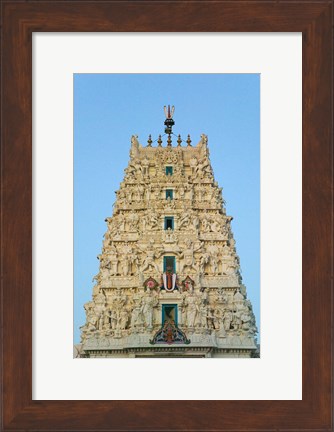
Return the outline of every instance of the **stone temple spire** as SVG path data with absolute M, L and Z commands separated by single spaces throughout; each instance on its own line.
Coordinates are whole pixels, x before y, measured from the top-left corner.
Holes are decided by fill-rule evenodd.
M 112 216 L 106 219 L 107 225 L 99 258 L 100 265 L 98 274 L 94 276 L 92 299 L 84 305 L 86 313 L 86 322 L 81 328 L 81 357 L 192 357 L 251 357 L 256 350 L 256 325 L 251 303 L 247 298 L 246 289 L 242 282 L 239 259 L 231 226 L 232 217 L 226 214 L 222 191 L 215 180 L 209 156 L 207 136 L 203 134 L 196 146 L 191 144 L 190 135 L 184 143 L 179 135 L 176 147 L 168 142 L 172 134 L 174 107 L 167 106 L 165 110 L 165 131 L 167 135 L 167 146 L 162 146 L 162 137 L 155 141 L 149 135 L 148 146 L 141 146 L 136 135 L 131 137 L 130 158 L 118 190 Z

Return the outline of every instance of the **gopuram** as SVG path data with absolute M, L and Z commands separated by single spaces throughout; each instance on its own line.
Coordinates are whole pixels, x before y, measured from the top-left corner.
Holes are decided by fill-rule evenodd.
M 208 140 L 206 135 L 202 135 L 198 144 L 193 146 L 189 134 L 186 142 L 172 133 L 174 107 L 165 108 L 165 136 L 159 137 L 154 146 L 150 135 L 146 146 L 140 145 L 136 135 L 131 138 L 130 159 L 123 179 L 117 192 L 112 216 L 106 219 L 107 227 L 99 260 L 100 266 L 94 281 L 92 300 L 85 304 L 86 322 L 81 328 L 81 338 L 80 357 L 252 357 L 257 348 L 255 338 L 257 331 L 254 314 L 241 278 L 239 260 L 231 227 L 232 216 L 227 216 L 221 188 L 215 181 L 209 157 Z M 175 135 L 175 142 L 173 146 L 172 139 Z

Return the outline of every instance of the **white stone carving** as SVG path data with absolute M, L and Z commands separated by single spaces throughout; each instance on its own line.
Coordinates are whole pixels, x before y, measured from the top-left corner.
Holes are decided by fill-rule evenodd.
M 202 248 L 202 243 L 198 244 L 200 245 L 194 246 L 194 245 L 193 241 L 191 239 L 187 239 L 183 249 L 183 252 L 179 253 L 179 257 L 184 259 L 180 269 L 180 273 L 183 274 L 185 269 L 190 270 L 194 270 L 195 272 L 198 270 L 195 266 L 195 264 L 194 253 Z

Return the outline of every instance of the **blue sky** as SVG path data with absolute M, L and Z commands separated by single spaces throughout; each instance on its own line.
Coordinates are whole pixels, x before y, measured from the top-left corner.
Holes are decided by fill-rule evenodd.
M 149 133 L 155 139 L 164 132 L 164 118 L 163 105 L 175 105 L 173 132 L 185 139 L 189 133 L 193 144 L 197 144 L 202 133 L 208 135 L 210 157 L 215 177 L 223 191 L 227 214 L 233 217 L 232 225 L 244 283 L 256 317 L 258 328 L 260 324 L 260 75 L 256 74 L 74 74 L 74 342 L 78 343 L 80 339 L 79 327 L 85 323 L 83 304 L 91 299 L 93 286 L 92 279 L 98 272 L 99 262 L 96 257 L 101 252 L 103 236 L 106 230 L 105 218 L 112 215 L 112 206 L 115 200 L 115 192 L 123 178 L 128 161 L 131 135 L 136 134 L 140 143 L 146 146 Z

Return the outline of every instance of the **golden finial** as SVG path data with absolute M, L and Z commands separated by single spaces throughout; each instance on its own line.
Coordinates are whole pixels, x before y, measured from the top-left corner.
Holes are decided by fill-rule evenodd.
M 191 146 L 191 141 L 189 133 L 188 136 L 187 141 L 186 141 L 188 146 Z

